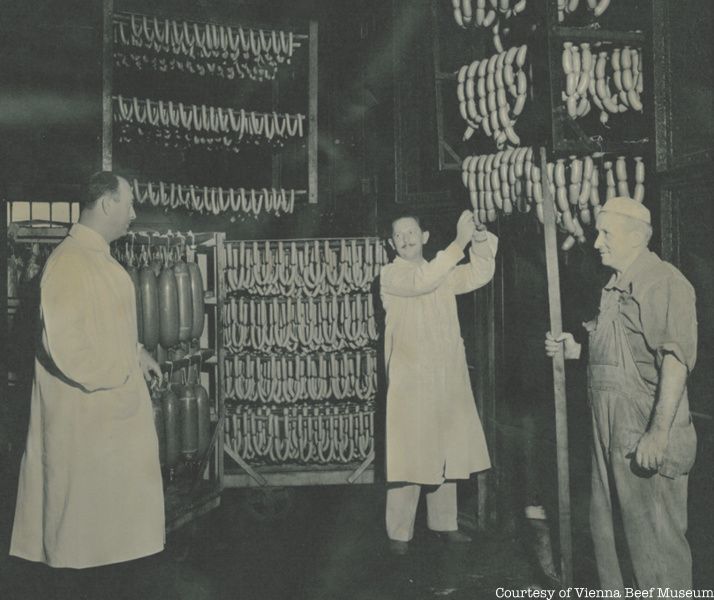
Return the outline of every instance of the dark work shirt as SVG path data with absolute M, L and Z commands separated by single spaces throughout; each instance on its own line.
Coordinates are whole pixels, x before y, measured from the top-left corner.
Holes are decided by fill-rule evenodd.
M 601 306 L 608 302 L 613 294 L 621 295 L 621 313 L 628 341 L 641 376 L 653 389 L 657 387 L 662 359 L 665 354 L 672 354 L 691 372 L 696 362 L 697 346 L 697 327 L 694 289 L 677 268 L 661 259 L 654 253 L 645 249 L 619 279 L 614 274 L 602 291 Z

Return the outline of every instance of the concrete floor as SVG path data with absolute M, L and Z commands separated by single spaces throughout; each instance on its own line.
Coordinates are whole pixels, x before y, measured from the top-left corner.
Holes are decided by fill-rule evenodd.
M 67 594 L 59 594 L 55 570 L 7 556 L 15 489 L 14 484 L 0 489 L 0 600 L 67 600 L 129 598 L 136 600 L 420 600 L 439 598 L 454 600 L 495 598 L 497 588 L 522 589 L 542 582 L 529 554 L 527 542 L 515 526 L 474 534 L 474 542 L 466 547 L 452 547 L 430 537 L 424 526 L 423 501 L 417 516 L 416 535 L 406 556 L 393 556 L 389 551 L 383 526 L 384 488 L 382 484 L 312 488 L 294 488 L 280 498 L 286 503 L 283 518 L 262 520 L 248 501 L 247 490 L 225 490 L 221 507 L 170 538 L 166 552 L 132 564 L 125 570 L 100 572 L 89 582 L 99 587 L 100 593 L 87 597 L 75 588 Z M 708 498 L 697 495 L 696 506 L 690 507 L 690 538 L 695 559 L 695 585 L 701 589 L 714 587 L 712 519 Z M 587 491 L 577 474 L 573 481 L 573 536 L 575 580 L 578 586 L 597 587 L 587 526 Z M 119 597 L 119 582 L 128 582 L 128 594 Z
M 278 520 L 262 521 L 245 508 L 245 491 L 227 490 L 220 508 L 200 520 L 193 533 L 189 528 L 170 538 L 166 552 L 140 564 L 132 572 L 131 597 L 136 599 L 205 600 L 285 600 L 373 600 L 449 598 L 453 600 L 495 597 L 496 587 L 522 588 L 537 582 L 537 572 L 526 556 L 524 544 L 505 532 L 474 533 L 474 544 L 455 547 L 431 538 L 423 526 L 424 516 L 420 507 L 417 530 L 408 555 L 396 556 L 389 552 L 383 528 L 384 486 L 375 485 L 296 489 L 288 500 L 293 503 L 286 517 Z M 10 529 L 8 510 L 3 510 L 0 599 L 53 598 L 56 586 L 52 570 L 7 556 L 7 545 Z M 112 598 L 113 583 L 108 579 L 102 598 Z

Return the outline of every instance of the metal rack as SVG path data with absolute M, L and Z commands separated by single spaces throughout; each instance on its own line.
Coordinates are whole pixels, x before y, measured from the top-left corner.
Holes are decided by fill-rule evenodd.
M 198 265 L 205 283 L 204 305 L 207 321 L 200 343 L 200 348 L 183 357 L 161 362 L 161 368 L 168 380 L 176 372 L 194 367 L 200 370 L 200 376 L 207 380 L 209 396 L 212 400 L 211 442 L 207 453 L 192 472 L 177 476 L 173 481 L 165 480 L 165 508 L 167 532 L 171 532 L 219 506 L 223 482 L 223 423 L 225 415 L 221 382 L 223 377 L 222 315 L 224 298 L 223 274 L 225 267 L 223 251 L 224 233 L 155 231 L 146 229 L 131 231 L 128 237 L 116 243 L 118 247 L 131 244 L 137 247 L 166 247 L 173 248 L 185 244 Z
M 285 450 L 305 442 L 296 423 L 297 418 L 312 426 L 338 429 L 336 422 L 348 423 L 355 416 L 350 411 L 364 410 L 373 425 L 373 401 L 338 402 L 334 400 L 322 401 L 303 401 L 287 404 L 276 397 L 275 401 L 263 405 L 257 401 L 246 404 L 235 403 L 232 409 L 227 411 L 227 433 L 224 445 L 225 452 L 237 468 L 226 468 L 224 479 L 226 487 L 237 487 L 264 488 L 279 486 L 333 485 L 373 482 L 374 438 L 370 436 L 370 447 L 360 454 L 360 460 L 326 462 L 320 463 L 314 460 L 292 460 L 277 464 L 254 459 L 246 459 L 239 450 L 235 430 L 240 427 L 239 419 L 253 418 L 260 421 L 259 427 L 280 427 L 298 437 L 287 436 L 286 440 L 279 440 Z M 352 240 L 324 239 L 277 240 L 244 240 L 226 243 L 226 253 L 233 253 L 235 244 L 243 244 L 249 248 L 260 248 L 269 253 L 272 261 L 279 247 L 285 250 L 286 257 L 292 244 L 304 245 L 306 249 L 320 249 L 319 256 L 349 248 Z M 274 301 L 283 307 L 286 302 L 319 301 L 320 293 L 315 297 L 304 296 L 298 292 L 294 295 L 282 296 L 271 293 L 267 296 L 251 296 L 246 289 L 234 289 L 237 278 L 226 272 L 226 277 L 234 282 L 230 295 L 236 294 L 243 298 Z M 283 352 L 280 348 L 271 350 L 266 354 L 258 352 L 255 357 L 278 361 L 294 359 L 297 351 Z M 308 358 L 319 355 L 324 357 L 325 353 L 299 348 L 296 355 Z M 227 259 L 228 270 L 241 267 L 234 259 Z M 377 240 L 361 238 L 359 243 L 379 245 Z M 364 290 L 351 289 L 347 294 L 360 293 L 364 296 Z M 223 325 L 231 327 L 230 321 L 226 318 Z M 383 256 L 379 256 L 379 265 L 383 264 Z M 336 351 L 331 354 L 341 355 L 344 351 Z M 233 358 L 226 353 L 225 358 Z

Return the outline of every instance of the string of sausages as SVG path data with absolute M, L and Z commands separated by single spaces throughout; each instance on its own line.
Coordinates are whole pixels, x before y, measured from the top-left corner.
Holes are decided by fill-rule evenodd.
M 138 138 L 147 138 L 166 145 L 203 145 L 211 150 L 228 149 L 239 152 L 241 144 L 270 142 L 281 146 L 288 138 L 303 138 L 305 115 L 284 113 L 262 113 L 227 107 L 218 107 L 150 99 L 128 98 L 118 95 L 113 98 L 113 120 L 119 127 L 119 141 L 128 142 Z
M 225 420 L 225 435 L 227 442 L 236 453 L 248 461 L 269 464 L 330 464 L 339 463 L 346 464 L 364 460 L 374 450 L 374 409 L 372 403 L 347 403 L 336 405 L 293 406 L 287 407 L 255 406 L 241 406 Z
M 296 48 L 300 47 L 300 42 L 292 31 L 254 29 L 216 24 L 200 24 L 189 21 L 120 13 L 115 15 L 113 24 L 115 64 L 139 69 L 148 68 L 160 71 L 179 71 L 205 76 L 213 76 L 228 79 L 247 78 L 259 81 L 274 79 L 280 65 L 290 63 Z
M 592 102 L 600 112 L 600 120 L 603 125 L 608 122 L 610 114 L 617 114 L 632 110 L 642 113 L 643 105 L 640 98 L 643 91 L 642 53 L 640 48 L 622 47 L 611 47 L 598 42 L 591 48 L 589 43 L 575 44 L 571 42 L 563 42 L 562 64 L 565 77 L 563 96 L 569 116 L 574 119 L 583 117 L 590 112 Z
M 483 59 L 462 66 L 457 73 L 457 94 L 461 117 L 467 124 L 463 139 L 468 141 L 479 128 L 488 137 L 494 139 L 499 150 L 503 149 L 507 143 L 517 147 L 521 142 L 514 128 L 516 120 L 523 110 L 529 89 L 529 85 L 526 67 L 527 45 L 512 47 Z
M 342 295 L 347 293 L 367 291 L 381 268 L 387 261 L 386 251 L 379 240 L 366 239 L 339 240 L 338 246 L 333 246 L 329 240 L 240 242 L 226 243 L 226 277 L 227 289 L 232 292 L 241 292 L 259 296 L 274 295 L 289 297 L 300 295 L 312 296 L 330 294 Z
M 642 156 L 629 159 L 619 155 L 614 161 L 607 157 L 597 156 L 573 156 L 547 163 L 548 179 L 555 204 L 557 221 L 569 235 L 562 247 L 567 251 L 576 241 L 585 242 L 583 226 L 592 224 L 600 209 L 601 202 L 618 195 L 632 197 L 641 203 L 644 198 L 645 167 Z M 476 219 L 482 223 L 495 221 L 499 214 L 506 216 L 512 213 L 515 205 L 520 212 L 528 212 L 534 207 L 539 221 L 543 223 L 543 180 L 540 167 L 533 162 L 533 149 L 528 147 L 506 149 L 495 154 L 467 156 L 462 163 L 462 183 L 468 191 Z M 604 196 L 600 184 L 604 180 Z
M 371 294 L 355 294 L 354 295 L 309 297 L 268 298 L 258 297 L 230 297 L 223 307 L 223 346 L 233 352 L 248 349 L 263 352 L 285 351 L 290 352 L 325 352 L 363 348 L 377 341 L 378 335 Z
M 289 190 L 270 188 L 254 189 L 199 186 L 160 182 L 149 182 L 141 183 L 135 178 L 132 182 L 134 197 L 138 203 L 175 210 L 181 208 L 194 212 L 217 215 L 227 213 L 257 216 L 262 213 L 278 215 L 294 213 L 296 189 Z
M 358 399 L 364 401 L 374 399 L 377 388 L 377 359 L 375 350 L 324 352 L 314 352 L 307 354 L 261 354 L 250 352 L 243 352 L 226 356 L 224 365 L 225 377 L 224 398 L 240 402 L 290 404 L 303 401 L 308 402 L 339 401 Z

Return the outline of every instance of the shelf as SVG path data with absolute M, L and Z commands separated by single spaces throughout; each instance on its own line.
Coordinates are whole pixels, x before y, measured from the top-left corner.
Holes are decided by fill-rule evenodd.
M 582 42 L 606 42 L 628 44 L 643 44 L 645 41 L 645 34 L 641 31 L 619 31 L 602 29 L 591 27 L 571 27 L 556 25 L 551 28 L 553 36 L 567 41 Z
M 172 361 L 166 361 L 161 364 L 162 371 L 167 372 L 183 369 L 195 364 L 214 364 L 217 362 L 214 350 L 210 349 L 201 349 L 200 351 L 183 358 Z
M 232 471 L 227 469 L 224 473 L 224 482 L 227 487 L 299 486 L 327 485 L 364 484 L 374 483 L 374 467 L 368 465 L 352 483 L 348 479 L 360 466 L 360 462 L 345 464 L 260 466 L 252 467 L 267 483 L 261 485 L 247 473 L 238 470 Z

